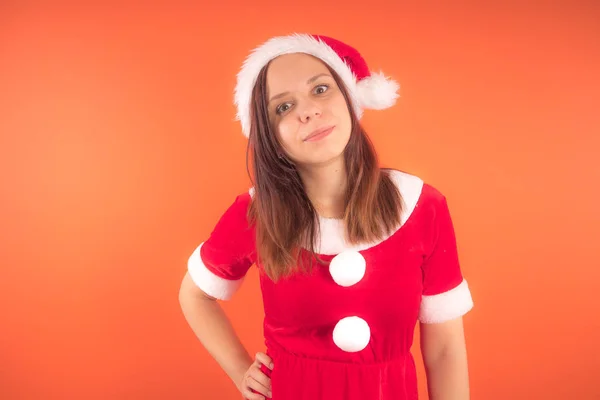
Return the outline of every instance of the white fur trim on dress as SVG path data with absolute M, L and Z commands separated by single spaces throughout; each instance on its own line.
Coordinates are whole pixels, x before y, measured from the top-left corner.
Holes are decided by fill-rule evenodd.
M 467 281 L 463 279 L 459 285 L 448 291 L 435 295 L 423 295 L 419 313 L 419 321 L 423 323 L 442 323 L 462 316 L 472 309 L 474 305 Z
M 202 260 L 200 252 L 203 242 L 192 253 L 188 260 L 188 272 L 194 283 L 207 294 L 215 298 L 222 300 L 229 300 L 242 284 L 244 277 L 237 280 L 229 280 L 218 276 L 208 269 Z
M 401 220 L 396 228 L 379 240 L 372 242 L 365 242 L 357 244 L 350 244 L 345 239 L 343 220 L 320 217 L 320 233 L 315 247 L 315 251 L 321 254 L 330 255 L 338 254 L 344 251 L 362 251 L 379 244 L 390 237 L 400 229 L 412 214 L 420 197 L 423 186 L 423 181 L 418 177 L 396 170 L 389 170 L 390 176 L 400 192 L 403 202 L 403 211 L 401 215 Z
M 250 127 L 250 107 L 252 92 L 258 76 L 262 68 L 271 60 L 281 55 L 300 52 L 312 55 L 320 59 L 328 65 L 339 74 L 347 89 L 353 107 L 358 118 L 361 119 L 364 108 L 382 109 L 392 106 L 398 96 L 395 91 L 400 87 L 397 83 L 379 74 L 363 79 L 358 85 L 356 77 L 350 68 L 329 45 L 311 35 L 297 34 L 272 38 L 254 49 L 250 53 L 243 63 L 241 69 L 238 73 L 234 96 L 234 102 L 237 108 L 236 119 L 241 122 L 242 130 L 245 137 L 249 137 Z
M 362 251 L 374 246 L 386 240 L 401 228 L 412 214 L 421 195 L 424 182 L 419 177 L 397 170 L 390 170 L 389 174 L 392 180 L 400 192 L 403 202 L 403 211 L 401 215 L 401 220 L 397 227 L 381 239 L 373 242 L 365 242 L 357 244 L 350 244 L 345 239 L 343 220 L 323 217 L 319 217 L 319 226 L 320 234 L 317 235 L 315 246 L 315 251 L 320 254 L 329 255 L 335 255 L 347 251 Z M 254 188 L 250 188 L 249 193 L 252 197 L 254 193 Z

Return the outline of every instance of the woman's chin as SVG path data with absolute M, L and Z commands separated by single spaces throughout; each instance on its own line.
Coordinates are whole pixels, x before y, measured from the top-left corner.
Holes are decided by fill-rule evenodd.
M 323 151 L 315 151 L 302 157 L 298 162 L 300 164 L 307 167 L 316 166 L 320 166 L 338 162 L 340 159 L 343 160 L 343 148 L 341 151 L 337 149 L 323 149 Z

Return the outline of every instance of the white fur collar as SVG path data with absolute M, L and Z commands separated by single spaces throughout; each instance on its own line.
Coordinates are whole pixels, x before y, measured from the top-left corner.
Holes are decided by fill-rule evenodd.
M 390 170 L 389 174 L 399 190 L 403 201 L 403 211 L 400 224 L 387 236 L 375 242 L 363 243 L 353 245 L 346 242 L 344 238 L 344 229 L 343 220 L 323 217 L 319 217 L 320 225 L 320 233 L 315 247 L 315 251 L 320 254 L 327 255 L 334 255 L 348 250 L 359 251 L 367 249 L 376 245 L 384 241 L 400 229 L 411 215 L 415 208 L 422 191 L 423 185 L 422 179 L 410 174 L 396 170 Z M 254 188 L 250 188 L 249 192 L 251 196 L 254 194 Z

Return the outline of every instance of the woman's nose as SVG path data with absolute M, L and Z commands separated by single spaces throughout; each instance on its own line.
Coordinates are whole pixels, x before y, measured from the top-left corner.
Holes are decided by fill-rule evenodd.
M 304 101 L 302 106 L 300 107 L 299 112 L 301 121 L 305 123 L 310 121 L 313 118 L 320 116 L 322 112 L 321 108 L 314 102 L 310 101 Z

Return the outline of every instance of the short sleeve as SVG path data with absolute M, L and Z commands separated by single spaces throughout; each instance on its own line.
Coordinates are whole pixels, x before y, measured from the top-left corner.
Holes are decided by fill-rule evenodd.
M 419 314 L 419 321 L 423 323 L 440 323 L 463 316 L 473 308 L 473 301 L 468 284 L 461 271 L 454 228 L 446 198 L 438 193 L 434 200 L 432 223 L 427 234 L 428 250 L 422 268 L 423 283 L 422 298 Z
M 240 287 L 248 270 L 252 266 L 253 240 L 252 231 L 247 221 L 247 211 L 249 203 L 249 195 L 240 195 L 221 216 L 208 238 L 197 246 L 188 259 L 188 271 L 194 283 L 207 294 L 221 300 L 229 300 Z

